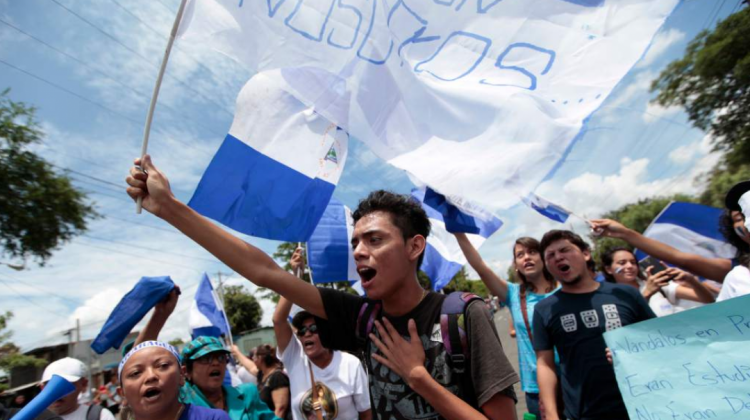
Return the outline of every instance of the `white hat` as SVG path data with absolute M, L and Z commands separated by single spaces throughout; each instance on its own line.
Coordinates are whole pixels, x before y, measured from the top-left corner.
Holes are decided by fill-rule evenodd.
M 46 367 L 42 376 L 42 382 L 48 382 L 52 377 L 52 375 L 57 375 L 62 377 L 72 383 L 77 381 L 83 377 L 87 377 L 88 375 L 87 369 L 83 362 L 77 359 L 67 357 L 53 362 Z

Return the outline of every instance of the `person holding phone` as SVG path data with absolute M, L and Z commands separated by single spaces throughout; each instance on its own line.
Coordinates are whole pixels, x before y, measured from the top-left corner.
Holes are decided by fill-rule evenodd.
M 641 269 L 633 252 L 626 247 L 615 247 L 604 252 L 601 257 L 601 261 L 606 281 L 613 283 L 628 285 L 637 288 L 648 302 L 651 308 L 658 317 L 665 316 L 679 311 L 677 307 L 680 300 L 686 300 L 703 303 L 711 303 L 715 301 L 713 294 L 693 275 L 677 268 L 673 267 L 668 268 L 658 261 L 653 261 L 654 265 L 649 264 L 645 271 Z

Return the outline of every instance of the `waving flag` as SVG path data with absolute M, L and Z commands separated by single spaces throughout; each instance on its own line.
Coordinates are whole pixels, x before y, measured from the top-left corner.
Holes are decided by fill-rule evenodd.
M 333 197 L 327 207 L 318 225 L 307 243 L 307 257 L 313 283 L 317 284 L 323 283 L 347 281 L 362 295 L 364 293 L 360 285 L 360 278 L 357 272 L 351 246 L 351 241 L 353 229 L 353 222 L 350 209 Z
M 565 223 L 572 213 L 564 208 L 546 200 L 533 193 L 529 193 L 522 201 L 527 205 L 542 215 L 554 221 Z
M 175 286 L 169 275 L 161 277 L 142 277 L 136 284 L 121 300 L 109 316 L 102 329 L 92 343 L 91 348 L 98 354 L 102 354 L 111 348 L 119 348 L 124 340 L 131 331 L 156 304 L 165 299 Z
M 348 134 L 330 121 L 286 92 L 280 74 L 256 74 L 240 92 L 234 121 L 229 133 L 204 174 L 189 204 L 196 211 L 240 232 L 253 236 L 286 241 L 306 241 L 317 224 L 338 182 L 347 156 Z M 339 98 L 330 95 L 324 99 L 330 108 L 347 106 Z
M 189 326 L 192 338 L 194 339 L 199 336 L 225 337 L 231 340 L 231 330 L 221 302 L 215 292 L 207 275 L 208 274 L 204 274 L 195 296 L 195 300 L 190 310 L 189 321 Z
M 720 209 L 693 203 L 670 202 L 652 222 L 644 232 L 644 236 L 654 239 L 669 245 L 681 251 L 695 254 L 710 258 L 734 258 L 736 254 L 736 248 L 729 244 L 719 230 L 719 219 L 722 213 Z M 639 261 L 648 255 L 637 249 L 636 254 Z
M 226 0 L 191 0 L 179 28 L 183 49 L 202 42 L 237 60 L 251 72 L 279 70 L 292 96 L 369 146 L 378 156 L 440 191 L 494 209 L 510 207 L 551 173 L 579 135 L 588 117 L 599 108 L 617 84 L 645 52 L 656 34 L 679 0 L 427 0 L 270 0 L 260 1 Z M 331 96 L 344 98 L 345 106 L 329 107 Z M 284 110 L 271 103 L 267 105 L 277 112 Z M 285 153 L 299 154 L 295 148 Z
M 502 222 L 496 217 L 473 206 L 469 207 L 464 203 L 461 209 L 451 203 L 443 196 L 429 188 L 425 189 L 416 189 L 412 191 L 412 196 L 421 203 L 433 227 L 427 239 L 427 244 L 421 269 L 427 274 L 431 281 L 433 290 L 439 290 L 446 286 L 455 275 L 467 262 L 456 239 L 451 232 L 465 232 L 470 231 L 467 236 L 474 247 L 478 249 L 482 243 L 502 226 Z M 436 204 L 440 211 L 431 206 Z M 473 211 L 468 213 L 469 208 Z

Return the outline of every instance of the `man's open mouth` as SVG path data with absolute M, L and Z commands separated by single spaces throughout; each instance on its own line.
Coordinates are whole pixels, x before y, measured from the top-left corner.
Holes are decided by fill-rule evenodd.
M 558 270 L 563 274 L 567 274 L 569 273 L 571 269 L 569 265 L 565 264 L 561 264 L 557 266 Z
M 369 267 L 361 267 L 357 270 L 363 282 L 368 282 L 374 278 L 377 273 L 378 272 L 374 269 Z
M 209 377 L 221 377 L 221 371 L 217 369 L 218 370 L 213 370 L 209 373 Z

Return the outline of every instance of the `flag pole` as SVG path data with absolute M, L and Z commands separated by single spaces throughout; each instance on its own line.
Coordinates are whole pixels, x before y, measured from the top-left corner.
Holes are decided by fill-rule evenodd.
M 312 360 L 308 358 L 309 366 L 309 372 L 311 383 L 311 400 L 313 404 L 313 409 L 316 413 L 317 419 L 319 420 L 323 420 L 322 407 L 319 403 L 317 410 L 315 407 L 317 401 L 318 403 L 318 395 L 317 388 L 312 365 L 313 364 Z M 299 268 L 295 274 L 298 278 L 303 279 L 304 273 L 304 265 Z M 297 247 L 302 248 L 304 242 L 298 242 Z M 307 251 L 306 247 L 304 251 Z
M 163 77 L 169 57 L 184 10 L 187 0 L 182 0 L 177 13 L 170 35 L 166 49 L 164 54 L 155 85 L 150 104 L 145 125 L 141 153 L 141 160 L 147 152 L 150 130 L 154 112 Z M 136 213 L 139 214 L 142 212 L 142 197 L 138 197 L 136 204 Z

